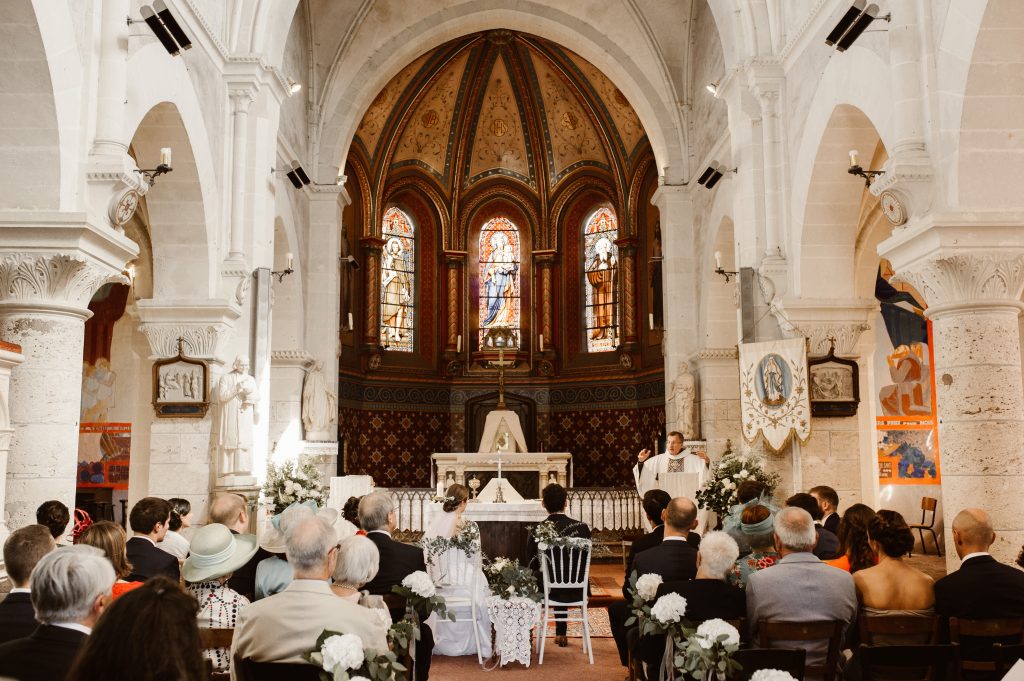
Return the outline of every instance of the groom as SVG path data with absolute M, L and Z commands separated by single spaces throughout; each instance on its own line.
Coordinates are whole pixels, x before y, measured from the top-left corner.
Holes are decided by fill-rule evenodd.
M 359 502 L 358 513 L 361 528 L 367 533 L 367 537 L 377 546 L 380 555 L 379 562 L 380 567 L 375 577 L 362 588 L 374 595 L 392 594 L 392 587 L 399 585 L 406 576 L 417 571 L 426 571 L 426 567 L 423 552 L 415 547 L 395 541 L 390 537 L 396 526 L 394 505 L 390 496 L 382 492 L 374 492 L 363 497 Z M 432 630 L 421 621 L 420 626 L 420 639 L 416 642 L 415 655 L 415 678 L 419 681 L 427 681 L 434 644 Z M 403 618 L 405 613 L 401 611 L 391 611 L 392 620 L 396 622 Z

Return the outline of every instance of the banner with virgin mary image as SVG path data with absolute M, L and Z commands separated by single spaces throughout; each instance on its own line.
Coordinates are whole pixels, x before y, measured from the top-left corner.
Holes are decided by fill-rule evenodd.
M 810 437 L 811 427 L 806 350 L 806 338 L 739 344 L 741 411 L 743 435 L 752 444 L 759 436 L 763 436 L 768 447 L 774 452 L 779 453 L 794 436 L 802 443 Z

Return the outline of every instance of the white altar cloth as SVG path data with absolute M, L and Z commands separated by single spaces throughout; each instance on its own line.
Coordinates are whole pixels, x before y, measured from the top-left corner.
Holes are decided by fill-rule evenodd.
M 541 522 L 549 515 L 538 500 L 526 500 L 517 503 L 491 503 L 471 501 L 463 514 L 463 518 L 477 522 Z M 426 510 L 426 517 L 424 527 L 429 527 L 434 513 L 438 512 L 441 504 L 430 504 Z

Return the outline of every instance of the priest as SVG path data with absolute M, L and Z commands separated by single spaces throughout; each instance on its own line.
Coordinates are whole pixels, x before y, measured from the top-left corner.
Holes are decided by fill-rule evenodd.
M 698 489 L 704 485 L 708 477 L 709 459 L 705 452 L 692 450 L 685 447 L 682 433 L 675 431 L 668 432 L 666 453 L 653 456 L 651 450 L 645 449 L 639 452 L 636 466 L 632 469 L 638 492 L 641 497 L 652 489 L 660 489 L 665 486 L 660 481 L 665 474 L 678 472 L 698 474 Z

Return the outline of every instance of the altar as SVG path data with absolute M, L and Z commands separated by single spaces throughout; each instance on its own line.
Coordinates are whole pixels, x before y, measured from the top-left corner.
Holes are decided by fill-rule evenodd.
M 568 452 L 502 452 L 500 456 L 502 477 L 525 499 L 538 499 L 544 486 L 554 481 L 565 487 L 572 487 L 572 476 L 568 466 L 572 458 Z M 465 485 L 475 492 L 484 488 L 491 478 L 496 477 L 498 469 L 498 454 L 474 452 L 433 453 L 431 469 L 431 488 L 437 488 L 439 482 L 444 487 L 456 483 Z

